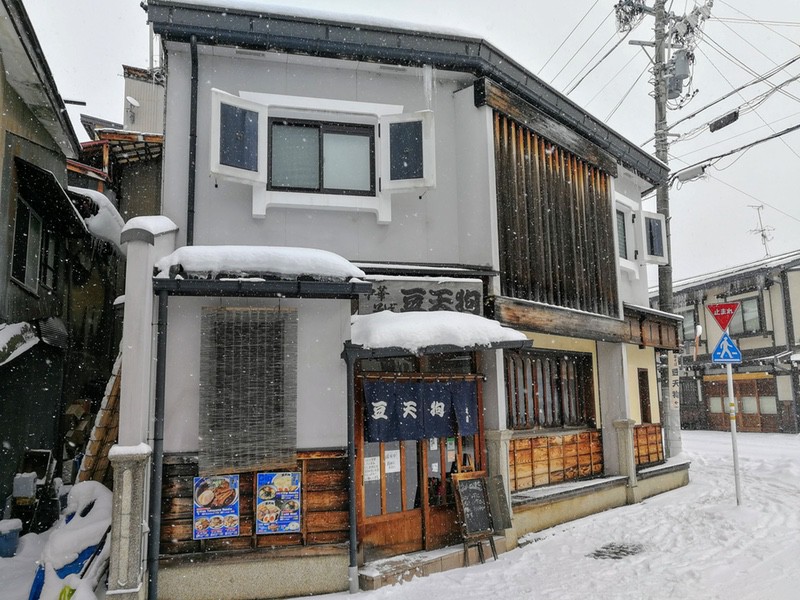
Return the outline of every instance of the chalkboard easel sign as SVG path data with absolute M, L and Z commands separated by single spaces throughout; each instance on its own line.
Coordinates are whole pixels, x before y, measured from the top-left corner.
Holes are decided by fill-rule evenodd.
M 497 560 L 497 554 L 493 538 L 494 528 L 490 507 L 486 474 L 482 472 L 453 474 L 452 478 L 454 486 L 458 517 L 461 524 L 464 552 L 465 565 L 469 566 L 469 546 L 477 546 L 479 558 L 483 564 L 484 560 L 482 541 L 488 540 L 495 560 Z

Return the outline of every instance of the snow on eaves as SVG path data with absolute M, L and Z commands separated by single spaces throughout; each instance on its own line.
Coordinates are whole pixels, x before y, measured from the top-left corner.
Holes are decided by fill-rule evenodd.
M 179 248 L 156 263 L 157 277 L 165 278 L 169 276 L 171 266 L 180 266 L 186 275 L 202 277 L 215 277 L 220 274 L 247 277 L 255 275 L 270 275 L 290 279 L 306 276 L 326 280 L 345 280 L 364 277 L 364 272 L 342 257 L 334 253 L 322 250 L 309 248 L 260 246 L 240 246 L 223 245 L 219 246 L 187 246 Z
M 84 219 L 90 233 L 95 237 L 110 243 L 121 253 L 125 253 L 120 243 L 120 235 L 125 224 L 124 220 L 108 197 L 104 194 L 92 189 L 69 186 L 68 190 L 72 193 L 81 195 L 90 199 L 98 209 L 96 214 Z
M 451 345 L 463 348 L 486 347 L 499 342 L 522 342 L 528 340 L 527 336 L 521 332 L 501 325 L 496 321 L 472 314 L 445 311 L 396 313 L 389 311 L 383 311 L 366 315 L 356 315 L 352 316 L 351 343 L 368 349 L 387 348 L 401 348 L 413 354 L 426 347 Z
M 27 322 L 0 324 L 0 366 L 7 364 L 38 343 L 40 340 L 32 324 Z

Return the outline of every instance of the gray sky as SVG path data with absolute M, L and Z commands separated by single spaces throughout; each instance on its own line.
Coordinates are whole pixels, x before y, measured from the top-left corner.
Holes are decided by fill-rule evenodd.
M 758 227 L 758 212 L 750 206 L 763 205 L 762 220 L 770 228 L 768 247 L 772 256 L 800 248 L 800 201 L 792 176 L 800 170 L 800 130 L 717 162 L 704 179 L 673 186 L 671 193 L 674 277 L 678 279 L 764 258 L 765 252 L 760 235 L 750 232 Z M 619 40 L 613 16 L 614 0 L 568 0 L 560 3 L 499 0 L 490 3 L 474 0 L 336 0 L 293 0 L 292 7 L 453 28 L 480 35 L 562 92 L 571 88 L 588 68 Z M 137 0 L 24 0 L 63 98 L 87 101 L 87 106 L 68 108 L 80 140 L 87 139 L 77 120 L 81 112 L 114 121 L 122 121 L 123 101 L 122 64 L 146 68 L 149 59 L 146 17 Z M 716 0 L 697 50 L 692 85 L 698 92 L 685 107 L 667 113 L 671 124 L 800 54 L 800 4 L 795 0 Z M 627 44 L 629 40 L 652 40 L 652 19 L 648 17 L 570 93 L 569 97 L 638 145 L 652 137 L 654 121 L 648 58 L 641 48 Z M 675 140 L 670 149 L 672 171 L 739 147 L 800 123 L 800 83 L 795 81 L 765 99 L 755 110 L 743 110 L 738 122 L 714 133 L 702 130 L 692 139 Z M 772 89 L 765 82 L 751 87 L 673 129 L 672 133 L 686 133 Z M 800 74 L 800 59 L 768 80 L 775 85 Z M 686 14 L 695 4 L 687 0 L 667 2 L 676 15 Z M 291 4 L 276 1 L 262 3 L 268 6 Z

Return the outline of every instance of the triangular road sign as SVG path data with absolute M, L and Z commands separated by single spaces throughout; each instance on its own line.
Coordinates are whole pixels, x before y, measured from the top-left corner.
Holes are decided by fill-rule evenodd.
M 727 332 L 723 332 L 723 334 L 713 351 L 711 356 L 714 363 L 742 363 L 742 356 L 741 352 L 730 337 Z
M 740 302 L 733 302 L 729 303 L 719 303 L 707 305 L 707 308 L 718 324 L 722 331 L 726 330 L 732 318 L 740 306 Z

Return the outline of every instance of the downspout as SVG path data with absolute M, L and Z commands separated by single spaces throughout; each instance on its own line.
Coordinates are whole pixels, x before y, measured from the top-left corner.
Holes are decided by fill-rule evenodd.
M 156 356 L 156 375 L 152 467 L 150 486 L 149 515 L 148 525 L 149 529 L 148 544 L 148 591 L 147 598 L 155 600 L 158 596 L 158 565 L 160 544 L 163 460 L 163 446 L 165 401 L 168 292 L 164 290 L 159 290 L 158 297 L 157 345 Z
M 187 213 L 186 242 L 187 247 L 193 245 L 194 235 L 196 168 L 197 122 L 198 75 L 198 65 L 197 42 L 196 36 L 192 35 L 190 39 L 191 72 L 190 85 L 190 121 L 188 163 L 188 190 Z
M 795 339 L 793 317 L 787 269 L 782 269 L 780 276 L 783 308 L 786 332 L 786 349 L 794 352 L 796 340 Z M 797 378 L 797 368 L 794 362 L 790 361 L 790 380 L 792 399 L 795 413 L 794 426 L 794 433 L 800 432 L 800 402 L 798 402 L 798 394 L 799 392 Z
M 349 513 L 349 590 L 351 594 L 359 592 L 359 584 L 357 554 L 357 524 L 356 501 L 356 468 L 355 445 L 355 388 L 354 384 L 355 370 L 354 364 L 355 356 L 346 342 L 343 357 L 346 363 L 347 391 L 347 448 L 349 485 L 348 489 Z

